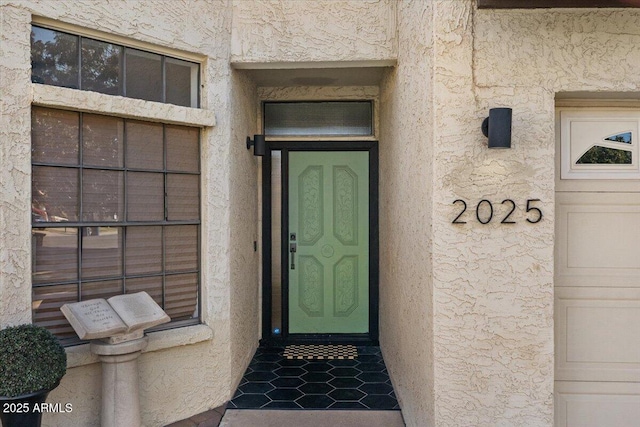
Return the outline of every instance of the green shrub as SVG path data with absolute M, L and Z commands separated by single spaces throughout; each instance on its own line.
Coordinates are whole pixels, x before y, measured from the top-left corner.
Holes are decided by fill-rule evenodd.
M 53 334 L 44 328 L 33 325 L 21 325 L 0 330 L 0 396 L 13 397 L 45 389 L 53 389 L 64 375 L 66 371 L 66 354 L 64 349 Z

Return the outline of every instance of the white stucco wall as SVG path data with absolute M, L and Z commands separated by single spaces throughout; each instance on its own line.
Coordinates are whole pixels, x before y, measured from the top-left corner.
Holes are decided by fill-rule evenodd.
M 381 342 L 407 425 L 415 426 L 506 425 L 548 426 L 553 424 L 553 356 L 554 134 L 555 93 L 576 91 L 622 93 L 640 91 L 640 13 L 636 10 L 546 10 L 478 11 L 473 1 L 444 1 L 404 2 L 398 4 L 398 65 L 382 84 L 381 195 Z M 510 150 L 488 150 L 479 126 L 492 107 L 513 107 L 513 144 Z M 475 207 L 482 198 L 492 201 L 496 212 L 492 223 L 483 226 L 475 218 Z M 527 223 L 526 199 L 538 199 L 545 218 L 538 224 Z M 499 225 L 507 210 L 501 202 L 510 197 L 519 206 L 512 218 L 517 224 Z M 464 225 L 450 224 L 460 210 L 454 199 L 464 199 L 469 205 Z M 422 254 L 416 261 L 414 250 Z
M 520 425 L 537 426 L 552 425 L 553 359 L 553 185 L 554 181 L 553 114 L 553 92 L 544 90 L 551 101 L 546 112 L 537 108 L 542 94 L 515 86 L 510 76 L 497 66 L 504 58 L 488 69 L 476 66 L 473 49 L 475 23 L 473 2 L 437 2 L 435 10 L 435 40 L 436 62 L 434 71 L 435 91 L 434 105 L 436 133 L 434 191 L 434 336 L 436 415 L 437 425 Z M 512 148 L 508 150 L 489 150 L 479 128 L 490 107 L 508 106 L 514 109 Z M 475 207 L 481 199 L 492 201 L 496 211 L 494 220 L 485 226 L 475 219 Z M 541 199 L 538 205 L 544 213 L 544 220 L 536 224 L 528 223 L 523 209 L 527 199 Z M 477 76 L 501 72 L 503 88 L 478 87 Z M 451 204 L 456 198 L 467 201 L 469 208 L 464 226 L 450 224 L 460 210 Z M 519 208 L 512 217 L 517 223 L 508 225 L 498 223 L 506 214 L 506 206 L 500 203 L 506 198 L 513 199 Z M 531 114 L 538 114 L 538 124 L 531 121 Z M 527 67 L 520 67 L 521 72 L 527 73 Z M 496 43 L 506 38 L 501 34 Z
M 143 423 L 148 426 L 163 425 L 220 405 L 229 399 L 257 343 L 257 259 L 253 249 L 257 229 L 246 224 L 255 224 L 257 212 L 255 159 L 244 148 L 244 137 L 255 128 L 254 88 L 243 80 L 233 79 L 229 65 L 231 7 L 228 1 L 191 1 L 187 4 L 170 1 L 147 2 L 123 1 L 105 3 L 92 1 L 67 2 L 35 1 L 3 1 L 0 11 L 1 27 L 0 91 L 2 95 L 2 144 L 0 148 L 0 264 L 0 326 L 31 322 L 31 232 L 30 228 L 31 178 L 30 151 L 31 103 L 140 118 L 203 126 L 201 149 L 202 248 L 201 255 L 202 317 L 204 325 L 151 334 L 149 347 L 139 360 Z M 194 112 L 187 108 L 60 88 L 36 86 L 30 83 L 30 49 L 29 34 L 32 15 L 45 18 L 69 30 L 104 31 L 105 38 L 195 58 L 202 63 L 201 111 Z M 91 426 L 99 424 L 100 400 L 100 365 L 85 345 L 69 349 L 69 369 L 60 386 L 50 394 L 49 402 L 72 403 L 74 410 L 71 414 L 48 414 L 44 419 L 44 426 Z
M 31 174 L 30 155 L 30 100 L 27 95 L 30 91 L 30 43 L 28 27 L 30 20 L 30 15 L 21 8 L 8 6 L 3 4 L 0 10 L 0 94 L 0 137 L 3 141 L 0 145 L 0 317 L 0 327 L 31 322 L 31 256 L 30 205 L 31 189 L 30 178 Z
M 640 87 L 639 67 L 640 55 L 640 13 L 636 10 L 581 10 L 477 11 L 472 1 L 435 1 L 434 133 L 435 149 L 433 230 L 434 302 L 435 417 L 437 426 L 482 425 L 510 425 L 549 426 L 553 424 L 553 268 L 554 216 L 554 94 L 566 91 L 638 91 Z M 513 134 L 511 150 L 488 150 L 479 126 L 491 107 L 513 107 Z M 493 201 L 497 219 L 485 226 L 476 222 L 474 208 L 481 199 Z M 545 218 L 538 224 L 526 223 L 525 200 L 538 199 Z M 466 225 L 450 224 L 459 211 L 451 202 L 458 198 L 468 201 L 469 208 Z M 517 224 L 499 225 L 507 207 L 499 204 L 508 197 L 519 205 L 512 218 Z
M 371 61 L 394 60 L 396 56 L 395 11 L 397 2 L 392 0 L 372 0 L 352 1 L 338 0 L 298 1 L 294 0 L 272 1 L 253 1 L 233 0 L 233 22 L 231 46 L 231 60 L 234 64 L 247 63 L 307 63 L 353 61 Z
M 383 355 L 408 426 L 434 426 L 433 317 L 432 273 L 432 204 L 434 135 L 432 103 L 433 95 L 432 81 L 433 53 L 432 2 L 408 1 L 398 3 L 398 65 L 384 80 L 381 86 L 380 186 L 380 338 Z
M 231 270 L 230 291 L 230 331 L 232 339 L 230 352 L 231 374 L 231 384 L 235 390 L 258 344 L 260 330 L 259 281 L 258 267 L 259 263 L 258 252 L 254 248 L 254 241 L 258 249 L 258 217 L 260 213 L 258 207 L 258 164 L 260 158 L 253 155 L 253 149 L 246 150 L 246 137 L 259 133 L 257 127 L 257 89 L 251 80 L 241 72 L 233 71 L 231 85 L 232 110 L 230 154 L 232 160 L 229 179 L 232 184 L 229 192 L 231 221 L 230 234 L 230 255 Z
M 557 92 L 640 92 L 640 10 L 476 10 L 474 0 L 392 1 L 198 1 L 182 2 L 2 0 L 0 12 L 0 267 L 0 327 L 31 320 L 30 139 L 31 102 L 70 107 L 76 104 L 93 111 L 204 125 L 202 136 L 202 316 L 205 326 L 152 334 L 150 348 L 140 359 L 143 420 L 147 426 L 162 425 L 218 405 L 229 399 L 255 347 L 259 333 L 258 260 L 252 244 L 257 237 L 257 159 L 244 146 L 244 138 L 256 132 L 258 99 L 317 99 L 378 96 L 377 88 L 328 88 L 258 89 L 244 73 L 230 71 L 230 62 L 239 68 L 363 65 L 387 65 L 397 60 L 397 67 L 384 78 L 380 88 L 380 340 L 407 426 L 513 425 L 552 426 L 553 361 L 554 101 Z M 111 103 L 102 95 L 57 88 L 34 90 L 30 82 L 29 27 L 32 14 L 162 48 L 176 49 L 203 59 L 202 113 L 135 100 Z M 85 348 L 70 349 L 70 370 L 49 401 L 73 403 L 73 414 L 48 414 L 44 425 L 97 426 L 100 403 L 99 366 Z M 490 107 L 513 107 L 513 144 L 511 150 L 489 150 L 479 128 Z M 475 221 L 475 207 L 482 198 L 493 202 L 495 219 L 486 226 Z M 538 199 L 545 218 L 538 224 L 527 223 L 526 199 Z M 500 225 L 507 197 L 517 202 L 513 225 Z M 450 224 L 459 211 L 453 200 L 467 200 L 466 225 Z

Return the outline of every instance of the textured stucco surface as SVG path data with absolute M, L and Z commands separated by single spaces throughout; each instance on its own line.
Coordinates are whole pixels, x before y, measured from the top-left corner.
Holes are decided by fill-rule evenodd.
M 553 399 L 554 101 L 559 92 L 640 92 L 640 10 L 477 10 L 473 0 L 393 1 L 156 1 L 1 1 L 0 15 L 0 300 L 0 327 L 31 321 L 30 157 L 30 102 L 62 106 L 82 103 L 81 109 L 112 113 L 122 106 L 124 115 L 205 125 L 202 135 L 202 319 L 213 331 L 213 338 L 202 331 L 183 341 L 168 337 L 140 357 L 142 418 L 147 426 L 162 425 L 217 406 L 229 398 L 257 342 L 259 322 L 258 259 L 252 245 L 257 238 L 257 160 L 244 146 L 244 138 L 256 132 L 258 99 L 378 99 L 378 88 L 257 88 L 242 72 L 232 71 L 229 64 L 324 63 L 397 61 L 397 67 L 385 77 L 379 90 L 380 194 L 380 329 L 382 349 L 408 426 L 552 426 Z M 202 113 L 139 101 L 123 106 L 100 95 L 53 88 L 31 90 L 28 32 L 32 14 L 170 49 L 178 49 L 203 58 Z M 72 367 L 49 401 L 73 403 L 74 413 L 45 416 L 45 426 L 97 426 L 100 403 L 100 366 L 79 349 Z M 513 107 L 513 147 L 508 151 L 489 150 L 479 128 L 490 107 Z M 482 198 L 493 202 L 495 219 L 485 226 L 475 221 L 475 207 Z M 538 199 L 545 218 L 538 224 L 526 223 L 525 200 Z M 513 225 L 500 225 L 507 197 L 517 202 Z M 453 200 L 467 200 L 466 225 L 450 224 L 459 211 Z
M 381 87 L 381 344 L 408 426 L 505 425 L 549 426 L 553 424 L 553 253 L 554 231 L 554 100 L 557 92 L 639 92 L 640 14 L 637 10 L 479 11 L 468 1 L 403 2 L 398 4 L 398 65 Z M 509 151 L 488 150 L 479 126 L 491 107 L 513 107 L 513 146 Z M 475 220 L 475 208 L 482 198 L 492 201 L 496 212 L 492 223 L 483 225 Z M 537 224 L 526 223 L 526 199 L 537 199 L 545 219 Z M 509 197 L 519 206 L 513 217 L 518 224 L 499 225 L 507 207 L 500 202 Z M 460 210 L 451 203 L 459 197 L 469 204 L 464 226 L 450 224 Z
M 250 84 L 246 88 L 239 105 L 233 104 L 234 90 L 229 64 L 231 5 L 226 1 L 155 2 L 121 1 L 110 2 L 2 1 L 0 92 L 2 96 L 2 144 L 0 148 L 0 238 L 0 325 L 29 322 L 31 318 L 30 157 L 30 105 L 32 101 L 44 105 L 72 108 L 77 102 L 80 110 L 203 126 L 201 154 L 202 230 L 202 319 L 213 331 L 213 338 L 201 332 L 190 334 L 180 341 L 170 337 L 159 340 L 155 351 L 146 352 L 139 360 L 143 424 L 150 426 L 163 425 L 220 405 L 231 397 L 236 381 L 256 345 L 257 265 L 253 248 L 256 230 L 245 225 L 255 223 L 256 207 L 255 185 L 246 177 L 255 176 L 254 160 L 244 152 L 232 158 L 231 144 L 243 146 L 243 139 L 232 139 L 232 117 L 235 137 L 246 125 L 250 131 L 255 127 L 255 109 L 240 118 L 234 118 L 234 113 L 248 110 L 246 106 L 252 102 Z M 101 31 L 106 34 L 156 46 L 163 51 L 174 49 L 203 58 L 201 111 L 135 100 L 109 99 L 103 95 L 57 88 L 31 89 L 29 32 L 32 14 L 55 20 L 60 24 Z M 48 414 L 44 421 L 47 426 L 98 426 L 100 402 L 100 365 L 79 349 L 72 357 L 77 366 L 69 369 L 60 386 L 49 397 L 52 402 L 72 403 L 75 411 L 70 414 Z M 232 251 L 230 242 L 232 233 L 239 246 Z M 232 187 L 231 180 L 239 178 L 244 184 Z M 231 318 L 232 289 L 236 315 Z
M 246 137 L 258 133 L 256 112 L 257 96 L 255 85 L 241 72 L 233 71 L 231 80 L 232 110 L 230 149 L 231 166 L 229 179 L 232 184 L 230 195 L 230 295 L 230 332 L 232 337 L 230 350 L 231 378 L 232 387 L 237 386 L 258 345 L 260 320 L 258 274 L 259 259 L 257 251 L 254 251 L 254 243 L 258 246 L 258 204 L 257 173 L 259 158 L 253 155 L 253 149 L 246 150 Z
M 42 425 L 54 427 L 73 426 L 81 426 L 92 427 L 100 425 L 102 374 L 100 364 L 96 363 L 79 369 L 69 369 L 58 387 L 48 395 L 47 402 L 54 403 L 70 403 L 73 411 L 66 413 L 57 413 L 43 414 Z
M 408 426 L 434 426 L 433 361 L 432 245 L 431 215 L 433 176 L 433 153 L 432 106 L 430 100 L 433 96 L 432 81 L 433 50 L 432 43 L 431 2 L 413 1 L 398 3 L 398 35 L 399 41 L 398 66 L 386 77 L 381 86 L 380 187 L 380 338 L 382 351 L 403 412 L 403 416 Z
M 30 22 L 30 14 L 20 8 L 8 6 L 3 4 L 0 9 L 0 111 L 0 307 L 0 327 L 31 322 L 31 266 L 30 205 L 31 189 L 30 178 L 31 174 L 30 155 L 30 100 L 28 96 L 30 85 L 30 47 L 29 32 L 25 30 Z
M 554 165 L 553 134 L 553 91 L 518 88 L 503 66 L 504 56 L 495 55 L 493 64 L 480 67 L 474 63 L 474 40 L 480 43 L 476 30 L 473 1 L 435 3 L 434 129 L 435 141 L 433 229 L 434 301 L 435 419 L 438 426 L 481 425 L 552 426 L 553 356 L 553 189 Z M 490 107 L 508 106 L 514 109 L 512 148 L 508 150 L 489 150 L 479 128 Z M 513 218 L 518 224 L 503 225 L 495 220 L 484 226 L 475 219 L 475 208 L 480 200 L 487 199 L 494 203 L 497 219 L 506 215 L 501 200 L 512 198 L 519 207 Z M 526 199 L 539 199 L 546 218 L 538 224 L 527 224 L 523 210 Z M 451 204 L 457 198 L 466 200 L 470 208 L 464 225 L 450 224 L 459 210 Z M 477 87 L 481 76 L 500 74 L 501 87 Z M 492 50 L 506 38 L 502 35 L 483 48 Z M 520 63 L 524 65 L 527 51 L 520 50 Z M 520 66 L 519 74 L 528 73 L 528 67 Z M 514 20 L 508 24 L 515 27 L 523 24 Z
M 434 387 L 436 398 L 435 419 L 438 426 L 481 425 L 506 425 L 549 426 L 553 424 L 553 252 L 554 228 L 554 96 L 559 91 L 639 91 L 640 81 L 637 71 L 640 52 L 638 41 L 640 14 L 636 10 L 508 11 L 476 11 L 472 1 L 435 1 L 434 6 L 434 141 L 433 263 L 434 267 Z M 504 151 L 486 150 L 486 140 L 480 133 L 480 123 L 491 107 L 513 107 L 513 148 Z M 484 226 L 474 219 L 476 204 L 482 199 L 493 201 L 498 220 Z M 539 224 L 526 223 L 525 199 L 537 199 L 545 217 Z M 509 197 L 519 205 L 513 217 L 518 224 L 500 225 L 498 221 L 506 214 L 500 202 Z M 459 197 L 469 203 L 467 225 L 450 224 L 459 211 L 451 202 Z
M 370 61 L 396 59 L 395 9 L 397 2 L 392 0 L 337 1 L 333 0 L 305 1 L 288 0 L 280 1 L 252 1 L 234 0 L 231 57 L 233 63 L 283 62 L 287 63 L 308 62 Z

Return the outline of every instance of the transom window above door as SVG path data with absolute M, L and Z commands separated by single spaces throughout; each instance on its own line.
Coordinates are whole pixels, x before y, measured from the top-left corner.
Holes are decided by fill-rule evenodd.
M 561 111 L 561 179 L 640 179 L 638 132 L 640 127 L 640 112 L 634 111 L 593 111 Z
M 323 137 L 346 136 L 370 136 L 374 135 L 373 118 L 373 106 L 371 101 L 314 101 L 310 102 L 264 102 L 264 131 L 266 136 L 310 136 Z

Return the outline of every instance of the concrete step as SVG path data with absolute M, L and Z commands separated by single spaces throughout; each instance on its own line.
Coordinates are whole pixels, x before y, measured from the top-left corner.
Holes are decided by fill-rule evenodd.
M 391 411 L 369 410 L 280 410 L 272 409 L 266 410 L 256 409 L 227 409 L 220 423 L 220 427 L 404 427 L 405 425 L 400 411 L 396 410 Z

